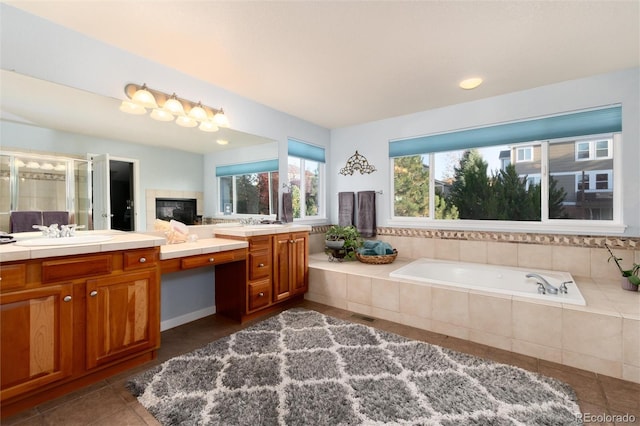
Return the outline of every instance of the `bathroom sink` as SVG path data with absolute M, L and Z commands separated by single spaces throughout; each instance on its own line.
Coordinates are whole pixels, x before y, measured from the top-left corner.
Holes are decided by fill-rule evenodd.
M 58 246 L 82 244 L 91 244 L 103 242 L 113 239 L 113 236 L 105 235 L 83 235 L 81 236 L 77 236 L 57 238 L 48 238 L 44 237 L 21 240 L 16 241 L 14 245 L 31 247 L 42 246 Z

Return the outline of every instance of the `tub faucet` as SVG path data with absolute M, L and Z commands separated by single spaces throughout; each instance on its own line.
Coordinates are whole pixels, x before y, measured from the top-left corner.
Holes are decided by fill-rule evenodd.
M 543 294 L 547 293 L 554 294 L 558 294 L 559 290 L 558 288 L 550 284 L 545 278 L 540 275 L 536 273 L 529 273 L 525 275 L 528 278 L 535 278 L 541 281 L 536 282 L 538 283 L 539 287 L 538 291 Z

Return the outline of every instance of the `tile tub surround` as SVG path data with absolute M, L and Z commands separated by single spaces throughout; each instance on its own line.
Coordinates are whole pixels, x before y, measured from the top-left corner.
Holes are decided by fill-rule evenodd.
M 402 256 L 390 265 L 370 265 L 357 262 L 329 262 L 324 252 L 310 255 L 309 268 L 309 290 L 305 299 L 361 314 L 394 322 L 581 369 L 612 377 L 640 383 L 640 293 L 625 291 L 604 279 L 574 275 L 588 306 L 565 305 L 543 301 L 535 301 L 517 297 L 393 279 L 388 276 L 390 272 L 413 260 Z

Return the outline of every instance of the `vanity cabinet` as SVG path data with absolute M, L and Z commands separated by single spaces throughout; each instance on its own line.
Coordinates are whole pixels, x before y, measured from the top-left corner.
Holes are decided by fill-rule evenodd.
M 1 379 L 0 386 L 0 398 L 3 416 L 9 415 L 154 358 L 160 343 L 160 280 L 159 247 L 9 262 L 3 263 L 0 273 L 0 344 Z
M 237 272 L 216 268 L 216 312 L 231 317 L 241 322 L 261 315 L 283 303 L 302 297 L 308 288 L 308 231 L 247 236 L 224 234 L 223 230 L 215 236 L 230 239 L 248 241 L 247 259 L 244 284 L 238 285 Z

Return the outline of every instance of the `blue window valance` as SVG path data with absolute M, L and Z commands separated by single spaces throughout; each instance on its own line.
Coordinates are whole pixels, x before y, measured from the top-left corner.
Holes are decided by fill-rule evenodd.
M 302 142 L 294 139 L 288 138 L 288 155 L 309 160 L 325 163 L 325 149 L 321 147 Z
M 450 151 L 491 146 L 560 138 L 618 132 L 622 131 L 621 106 L 606 108 L 509 123 L 432 135 L 393 141 L 389 142 L 389 157 L 396 157 L 437 152 Z
M 279 167 L 278 159 L 274 159 L 272 160 L 267 160 L 255 162 L 217 166 L 216 169 L 216 177 L 250 174 L 253 173 L 260 173 L 278 171 Z

